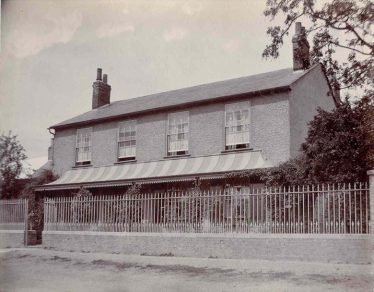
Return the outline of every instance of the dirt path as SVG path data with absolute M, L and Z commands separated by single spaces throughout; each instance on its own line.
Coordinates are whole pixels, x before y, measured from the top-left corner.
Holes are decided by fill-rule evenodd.
M 64 252 L 33 248 L 25 249 L 0 251 L 0 291 L 152 291 L 322 291 L 374 291 L 374 275 L 373 266 L 369 265 L 323 264 L 317 263 L 260 261 L 248 260 L 181 258 L 162 256 L 136 256 L 112 254 Z

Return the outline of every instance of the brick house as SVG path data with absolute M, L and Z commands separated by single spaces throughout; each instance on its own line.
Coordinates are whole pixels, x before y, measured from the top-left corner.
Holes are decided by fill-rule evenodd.
M 328 110 L 332 110 L 339 101 L 338 92 L 332 88 L 321 64 L 309 65 L 309 46 L 304 33 L 304 28 L 297 24 L 293 44 L 294 48 L 293 67 L 261 74 L 206 84 L 110 103 L 110 94 L 111 88 L 106 74 L 102 75 L 102 70 L 98 68 L 96 80 L 93 84 L 92 110 L 50 127 L 54 132 L 53 144 L 49 155 L 53 172 L 61 178 L 51 183 L 37 187 L 37 191 L 46 191 L 58 194 L 74 191 L 82 186 L 97 194 L 102 194 L 108 191 L 122 193 L 133 183 L 141 184 L 147 191 L 165 191 L 176 187 L 186 189 L 193 187 L 198 179 L 207 188 L 223 187 L 225 175 L 229 173 L 274 166 L 296 156 L 307 133 L 307 125 L 316 113 L 318 107 Z

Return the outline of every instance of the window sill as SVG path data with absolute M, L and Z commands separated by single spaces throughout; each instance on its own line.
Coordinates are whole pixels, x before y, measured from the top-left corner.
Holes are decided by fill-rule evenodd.
M 138 161 L 135 159 L 131 160 L 118 161 L 114 163 L 115 165 L 118 164 L 126 164 L 131 163 L 135 163 Z
M 169 156 L 165 156 L 164 159 L 176 159 L 185 157 L 189 157 L 192 155 L 190 154 L 183 154 L 179 155 L 175 155 Z
M 75 169 L 73 168 L 80 168 L 91 167 L 94 165 L 90 164 L 86 164 L 84 165 L 76 165 L 71 168 Z
M 239 152 L 253 151 L 255 149 L 253 148 L 243 148 L 241 149 L 224 150 L 220 152 L 222 153 L 226 153 Z

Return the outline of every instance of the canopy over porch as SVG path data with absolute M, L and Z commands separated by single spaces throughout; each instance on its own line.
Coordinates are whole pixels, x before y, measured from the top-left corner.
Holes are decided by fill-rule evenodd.
M 34 189 L 37 191 L 42 191 L 72 189 L 80 188 L 81 186 L 89 188 L 108 187 L 114 187 L 130 185 L 135 182 L 140 184 L 145 183 L 150 183 L 173 182 L 194 180 L 197 176 L 203 179 L 211 179 L 224 177 L 226 173 L 265 168 L 274 166 L 270 162 L 263 158 L 261 151 L 244 151 L 246 152 L 224 153 L 217 155 L 194 157 L 172 158 L 167 160 L 133 163 L 123 163 L 114 165 L 99 167 L 87 167 L 75 168 L 67 171 L 57 180 L 48 184 L 39 186 Z

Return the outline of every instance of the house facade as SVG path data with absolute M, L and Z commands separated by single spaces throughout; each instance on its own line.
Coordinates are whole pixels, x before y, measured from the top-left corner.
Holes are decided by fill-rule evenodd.
M 221 185 L 226 173 L 271 167 L 296 156 L 307 134 L 308 122 L 312 120 L 318 109 L 332 110 L 338 101 L 337 92 L 331 88 L 329 81 L 320 63 L 309 67 L 307 44 L 303 28 L 298 25 L 294 39 L 294 67 L 265 73 L 165 92 L 121 101 L 110 102 L 110 86 L 106 75 L 102 76 L 102 70 L 98 68 L 96 80 L 93 84 L 92 110 L 83 114 L 50 127 L 50 131 L 54 134 L 53 145 L 50 152 L 50 158 L 53 172 L 60 177 L 56 182 L 36 188 L 40 191 L 61 192 L 78 189 L 83 186 L 97 193 L 102 192 L 109 188 L 122 192 L 132 184 L 136 183 L 146 186 L 151 190 L 166 190 L 177 183 L 191 187 L 196 180 L 209 181 L 209 187 Z

